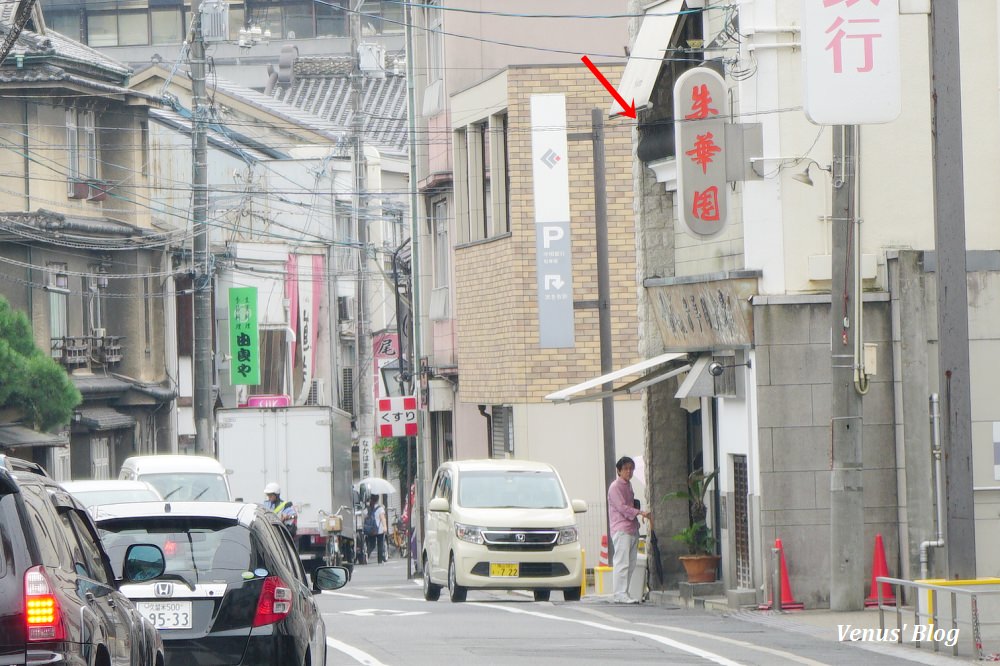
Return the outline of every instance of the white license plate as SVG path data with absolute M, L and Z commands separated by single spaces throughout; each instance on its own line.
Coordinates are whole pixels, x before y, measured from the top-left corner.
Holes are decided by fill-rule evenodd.
M 145 617 L 158 629 L 164 630 L 175 629 L 192 629 L 192 603 L 188 601 L 157 601 L 155 602 L 136 602 L 136 606 L 141 615 Z

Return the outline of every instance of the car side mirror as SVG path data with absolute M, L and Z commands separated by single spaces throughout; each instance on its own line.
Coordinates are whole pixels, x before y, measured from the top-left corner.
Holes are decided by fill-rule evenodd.
M 584 513 L 588 511 L 587 503 L 583 500 L 579 499 L 573 499 L 571 503 L 574 513 Z
M 447 512 L 451 509 L 447 498 L 441 497 L 437 497 L 432 499 L 431 499 L 428 505 L 428 510 L 436 512 Z
M 349 579 L 349 572 L 345 567 L 333 566 L 318 567 L 313 573 L 313 591 L 317 592 L 325 590 L 334 590 L 339 589 L 345 586 Z
M 162 575 L 165 570 L 165 559 L 162 551 L 158 546 L 151 544 L 134 544 L 129 546 L 126 552 L 122 568 L 123 580 L 130 583 L 143 582 L 154 579 Z

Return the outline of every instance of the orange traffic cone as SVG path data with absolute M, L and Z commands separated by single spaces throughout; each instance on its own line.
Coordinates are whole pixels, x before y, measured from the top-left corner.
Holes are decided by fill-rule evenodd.
M 879 532 L 875 538 L 875 545 L 873 557 L 872 572 L 872 576 L 870 588 L 870 593 L 863 604 L 867 607 L 877 606 L 879 602 L 877 587 L 877 577 L 889 577 L 882 536 Z M 892 586 L 888 583 L 882 582 L 882 601 L 883 605 L 896 605 L 896 600 L 893 593 Z
M 608 557 L 608 534 L 601 535 L 601 546 L 599 560 L 599 566 L 609 566 Z
M 780 551 L 780 565 L 781 587 L 782 591 L 781 600 L 781 610 L 799 610 L 804 609 L 804 604 L 794 600 L 789 580 L 783 548 L 780 538 L 776 538 L 774 547 Z M 770 610 L 773 605 L 773 591 L 772 589 L 771 596 L 766 604 L 762 604 L 758 606 L 758 610 Z

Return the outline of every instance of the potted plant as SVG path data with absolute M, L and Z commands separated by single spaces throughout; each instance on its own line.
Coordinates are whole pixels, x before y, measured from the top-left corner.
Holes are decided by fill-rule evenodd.
M 688 477 L 686 490 L 667 494 L 666 499 L 684 499 L 688 501 L 691 523 L 688 527 L 673 535 L 673 539 L 684 543 L 688 548 L 689 554 L 679 558 L 684 567 L 690 583 L 711 582 L 716 581 L 716 570 L 720 557 L 715 554 L 715 540 L 706 522 L 707 512 L 706 497 L 710 486 L 719 473 L 717 469 L 707 476 L 699 469 L 692 472 Z

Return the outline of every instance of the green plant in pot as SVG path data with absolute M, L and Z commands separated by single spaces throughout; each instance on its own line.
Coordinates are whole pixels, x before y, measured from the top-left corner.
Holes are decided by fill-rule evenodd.
M 709 489 L 718 474 L 718 469 L 706 476 L 699 468 L 688 475 L 686 490 L 669 493 L 664 499 L 686 499 L 689 505 L 690 525 L 686 528 L 673 535 L 673 539 L 683 543 L 688 547 L 689 554 L 679 558 L 685 568 L 690 583 L 714 582 L 716 578 L 716 569 L 720 558 L 715 553 L 715 540 L 707 524 L 707 505 L 706 500 Z

